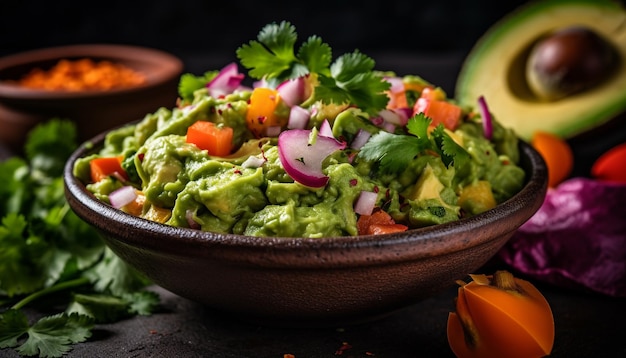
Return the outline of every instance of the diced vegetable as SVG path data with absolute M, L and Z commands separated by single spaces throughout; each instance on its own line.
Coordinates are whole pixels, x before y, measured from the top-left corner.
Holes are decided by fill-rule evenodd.
M 623 143 L 610 149 L 599 157 L 596 160 L 592 166 L 591 171 L 591 175 L 599 180 L 617 182 L 626 183 L 626 143 Z
M 226 95 L 231 93 L 241 85 L 241 83 L 245 76 L 244 74 L 238 72 L 238 68 L 236 63 L 231 63 L 226 66 L 206 85 L 210 95 L 214 97 L 218 97 Z
M 233 130 L 231 127 L 223 126 L 219 126 L 211 122 L 203 121 L 197 121 L 187 129 L 187 134 L 186 141 L 195 145 L 202 150 L 207 150 L 210 155 L 217 156 L 225 156 L 230 154 L 233 146 L 232 142 L 233 136 Z
M 119 209 L 129 204 L 134 201 L 137 197 L 136 189 L 131 186 L 124 186 L 118 189 L 117 189 L 109 194 L 109 201 L 113 207 Z
M 531 144 L 542 156 L 546 163 L 548 170 L 548 186 L 553 188 L 566 179 L 572 171 L 574 159 L 572 151 L 566 141 L 555 135 L 547 132 L 538 131 L 533 134 Z
M 555 336 L 553 315 L 549 303 L 537 288 L 529 282 L 515 277 L 507 271 L 497 271 L 493 276 L 471 275 L 472 281 L 468 283 L 460 282 L 456 304 L 456 311 L 449 314 L 447 328 L 448 342 L 455 355 L 460 358 L 474 357 L 487 358 L 515 357 L 519 358 L 547 356 L 551 353 Z
M 371 215 L 375 207 L 378 196 L 377 192 L 366 191 L 362 191 L 359 196 L 354 206 L 354 211 L 358 214 L 363 216 L 367 216 Z
M 276 89 L 280 96 L 287 105 L 291 107 L 293 106 L 300 105 L 310 94 L 307 90 L 308 85 L 305 77 L 302 76 L 297 78 L 287 80 L 278 85 Z
M 452 131 L 456 130 L 460 123 L 462 118 L 462 109 L 458 106 L 444 100 L 432 100 L 422 97 L 416 101 L 413 112 L 416 114 L 419 113 L 423 113 L 432 119 L 432 125 L 436 126 L 443 123 L 444 127 Z
M 281 99 L 279 94 L 276 90 L 264 87 L 258 87 L 253 90 L 250 98 L 250 102 L 246 116 L 246 123 L 251 132 L 258 138 L 262 137 L 267 135 L 268 128 L 273 127 L 279 127 L 283 128 L 287 125 L 288 117 L 281 117 L 276 112 Z
M 113 157 L 104 157 L 96 158 L 90 161 L 90 169 L 91 179 L 94 183 L 104 179 L 112 175 L 118 175 L 122 178 L 126 180 L 128 179 L 127 174 L 121 165 L 123 160 L 123 156 L 115 156 Z
M 407 226 L 401 224 L 397 224 L 393 218 L 388 213 L 383 210 L 378 209 L 373 211 L 370 215 L 360 215 L 357 221 L 357 227 L 359 235 L 376 235 L 396 232 L 400 232 L 408 230 Z

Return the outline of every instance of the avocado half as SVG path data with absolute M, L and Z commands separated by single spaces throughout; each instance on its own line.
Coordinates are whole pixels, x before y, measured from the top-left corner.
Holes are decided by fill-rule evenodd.
M 502 18 L 481 37 L 471 50 L 463 63 L 456 83 L 455 97 L 462 105 L 475 107 L 478 96 L 484 96 L 492 113 L 503 125 L 513 128 L 522 139 L 529 140 L 534 132 L 538 130 L 550 132 L 567 139 L 572 138 L 605 124 L 626 111 L 626 12 L 620 2 L 608 0 L 548 0 L 528 3 Z M 582 92 L 553 101 L 544 101 L 533 94 L 526 79 L 526 64 L 534 44 L 553 31 L 572 26 L 584 26 L 601 36 L 616 50 L 617 62 L 614 74 L 597 85 Z

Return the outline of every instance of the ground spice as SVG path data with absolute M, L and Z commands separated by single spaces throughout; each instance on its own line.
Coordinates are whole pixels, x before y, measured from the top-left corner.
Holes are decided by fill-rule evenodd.
M 141 74 L 121 64 L 105 60 L 97 61 L 87 58 L 75 60 L 61 59 L 53 67 L 46 71 L 37 67 L 16 82 L 22 86 L 35 89 L 73 91 L 96 90 L 108 90 L 136 86 L 145 82 L 145 77 Z

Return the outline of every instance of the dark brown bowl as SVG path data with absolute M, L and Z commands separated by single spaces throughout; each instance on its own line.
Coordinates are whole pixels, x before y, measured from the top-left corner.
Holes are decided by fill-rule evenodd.
M 530 174 L 521 192 L 495 208 L 479 215 L 454 222 L 400 233 L 375 236 L 337 237 L 315 239 L 293 238 L 268 238 L 221 234 L 168 226 L 129 215 L 96 199 L 72 173 L 75 160 L 102 149 L 103 138 L 102 134 L 79 148 L 67 162 L 64 174 L 67 201 L 76 214 L 99 230 L 110 248 L 125 261 L 164 288 L 179 295 L 240 318 L 268 324 L 309 325 L 355 323 L 380 317 L 424 299 L 454 285 L 455 281 L 480 268 L 502 247 L 520 225 L 529 219 L 540 207 L 545 196 L 547 183 L 547 169 L 539 154 L 526 143 L 520 143 L 522 167 Z
M 79 140 L 84 141 L 106 130 L 131 121 L 143 118 L 146 113 L 152 113 L 161 106 L 170 107 L 175 105 L 178 81 L 183 69 L 182 61 L 170 54 L 154 49 L 122 45 L 98 44 L 87 44 L 48 48 L 25 52 L 0 58 L 0 141 L 14 150 L 21 150 L 27 133 L 40 122 L 56 117 L 73 120 L 77 125 Z M 35 68 L 48 69 L 62 59 L 74 60 L 88 58 L 96 61 L 107 60 L 124 65 L 143 74 L 147 78 L 143 84 L 133 87 L 102 91 L 95 90 L 70 92 L 29 89 L 12 82 L 19 79 Z

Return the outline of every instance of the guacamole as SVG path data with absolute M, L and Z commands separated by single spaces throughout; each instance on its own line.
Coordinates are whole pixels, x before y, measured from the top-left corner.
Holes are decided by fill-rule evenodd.
M 268 237 L 301 237 L 314 238 L 384 233 L 446 223 L 486 211 L 516 194 L 524 185 L 525 173 L 519 166 L 518 139 L 513 131 L 500 125 L 483 106 L 480 111 L 458 105 L 439 88 L 417 76 L 398 76 L 373 70 L 375 62 L 359 52 L 345 55 L 330 65 L 328 48 L 315 38 L 303 44 L 298 57 L 274 59 L 268 49 L 295 33 L 289 24 L 281 23 L 263 31 L 259 38 L 264 47 L 253 41 L 236 52 L 252 78 L 260 80 L 252 86 L 246 86 L 236 64 L 198 76 L 186 74 L 181 79 L 178 104 L 173 109 L 161 108 L 137 122 L 108 132 L 102 150 L 75 163 L 74 173 L 97 198 L 127 213 L 169 225 L 215 232 Z M 312 53 L 323 54 L 313 59 Z

